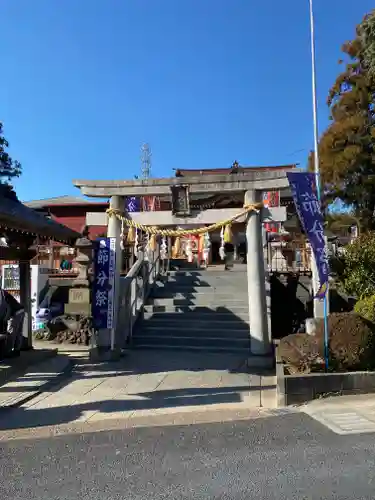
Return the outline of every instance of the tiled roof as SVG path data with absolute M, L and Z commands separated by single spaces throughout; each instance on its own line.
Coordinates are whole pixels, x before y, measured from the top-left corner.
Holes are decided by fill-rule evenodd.
M 37 235 L 41 237 L 53 239 L 57 241 L 68 242 L 76 240 L 81 235 L 73 230 L 48 218 L 22 203 L 16 199 L 5 196 L 0 196 L 0 227 L 7 228 Z
M 64 196 L 55 197 L 38 200 L 33 200 L 23 203 L 30 208 L 36 209 L 45 208 L 52 206 L 75 205 L 96 205 L 101 204 L 105 205 L 108 202 L 95 202 L 85 199 L 81 197 L 75 196 L 64 195 Z

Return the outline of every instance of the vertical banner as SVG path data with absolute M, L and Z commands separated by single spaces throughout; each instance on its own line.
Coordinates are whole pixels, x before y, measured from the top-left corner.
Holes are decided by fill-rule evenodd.
M 93 324 L 96 329 L 113 328 L 114 306 L 114 290 L 116 263 L 116 238 L 99 238 L 94 251 L 94 272 L 93 291 L 92 310 Z
M 128 198 L 127 198 L 125 203 L 126 205 L 126 211 L 129 213 L 140 212 L 141 210 L 141 206 L 140 199 L 136 197 L 130 197 Z
M 320 299 L 324 298 L 328 285 L 329 270 L 324 232 L 324 221 L 319 200 L 318 200 L 315 181 L 315 174 L 302 172 L 288 172 L 287 175 L 298 215 L 303 228 L 308 238 L 315 258 L 319 279 L 319 289 L 315 297 Z

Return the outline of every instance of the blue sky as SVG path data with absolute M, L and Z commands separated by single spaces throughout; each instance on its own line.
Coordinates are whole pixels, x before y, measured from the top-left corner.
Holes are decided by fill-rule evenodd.
M 171 176 L 173 168 L 228 167 L 235 160 L 247 165 L 281 164 L 299 162 L 303 167 L 313 143 L 308 0 L 0 0 L 2 63 L 2 77 L 0 81 L 0 118 L 3 122 L 13 157 L 21 161 L 24 171 L 16 186 L 19 197 L 24 200 L 79 193 L 72 185 L 72 178 L 130 178 L 140 170 L 140 145 L 147 141 L 152 147 L 152 172 L 154 176 Z M 353 37 L 355 26 L 373 6 L 373 1 L 315 0 L 318 88 L 320 132 L 327 126 L 328 112 L 325 102 L 328 89 L 339 71 L 340 46 L 344 41 Z

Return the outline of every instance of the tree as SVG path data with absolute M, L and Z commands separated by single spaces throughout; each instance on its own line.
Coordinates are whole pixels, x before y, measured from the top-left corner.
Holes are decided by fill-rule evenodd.
M 9 147 L 9 143 L 5 138 L 3 134 L 3 125 L 0 121 L 0 183 L 8 184 L 13 178 L 19 177 L 22 171 L 21 164 L 17 161 L 13 160 L 7 152 L 7 148 Z
M 342 50 L 348 59 L 345 69 L 337 78 L 329 93 L 327 102 L 331 113 L 331 123 L 323 134 L 319 142 L 320 169 L 323 192 L 328 203 L 339 197 L 345 204 L 353 206 L 354 211 L 359 220 L 362 229 L 375 229 L 375 160 L 374 141 L 375 137 L 374 118 L 375 96 L 375 78 L 368 69 L 366 56 L 368 47 L 365 45 L 367 38 L 363 36 L 363 25 L 368 22 L 369 16 L 357 27 L 355 39 L 343 45 Z M 309 159 L 309 167 L 314 168 L 314 157 L 311 152 Z
M 367 297 L 375 295 L 375 269 L 374 265 L 375 259 L 375 232 L 367 232 L 369 233 L 363 234 L 352 243 L 347 246 L 344 255 L 340 257 L 341 263 L 341 268 L 338 273 L 338 279 L 347 294 L 358 296 L 360 298 Z
M 364 60 L 366 67 L 370 73 L 371 77 L 375 77 L 375 9 L 371 13 L 366 16 L 359 28 L 360 32 L 360 36 L 364 47 Z

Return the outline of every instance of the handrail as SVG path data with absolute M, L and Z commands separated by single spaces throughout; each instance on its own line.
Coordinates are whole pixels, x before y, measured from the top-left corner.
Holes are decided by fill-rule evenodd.
M 144 259 L 144 254 L 143 257 L 139 264 L 138 268 L 136 268 L 136 263 L 137 265 L 138 261 L 133 265 L 127 276 L 128 277 L 132 280 L 137 278 L 139 274 L 138 274 L 140 270 L 142 270 L 145 262 L 149 262 Z M 145 287 L 145 283 L 149 283 L 149 279 L 152 274 L 152 273 L 156 267 L 156 265 L 160 260 L 160 255 L 158 255 L 156 259 L 152 261 L 152 265 L 147 270 L 146 276 L 144 277 L 145 279 L 142 285 L 142 289 L 143 291 Z M 136 296 L 134 300 L 131 304 L 131 310 L 136 302 L 137 302 L 138 297 Z M 133 273 L 132 274 L 133 267 L 134 269 Z
M 133 265 L 125 277 L 120 278 L 125 287 L 121 291 L 122 296 L 118 314 L 125 315 L 125 324 L 122 324 L 126 331 L 126 336 L 125 340 L 127 344 L 132 339 L 133 327 L 140 314 L 147 299 L 150 290 L 158 275 L 162 272 L 160 254 L 159 249 L 152 253 L 152 259 L 147 259 L 144 251 L 140 254 L 138 259 Z M 139 286 L 138 279 L 142 277 L 142 282 Z

